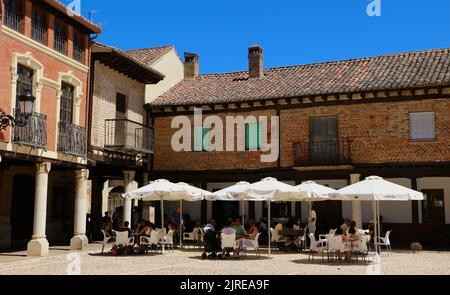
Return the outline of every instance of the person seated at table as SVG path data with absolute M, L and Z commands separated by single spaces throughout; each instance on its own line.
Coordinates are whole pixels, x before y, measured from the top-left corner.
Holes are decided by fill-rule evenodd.
M 283 229 L 283 223 L 280 221 L 274 228 L 272 234 L 272 240 L 276 242 L 281 238 Z
M 112 230 L 113 225 L 112 221 L 111 221 L 104 223 L 104 227 L 103 229 L 105 233 L 106 237 L 115 237 L 116 235 L 113 229 Z
M 233 221 L 230 217 L 226 222 L 223 229 L 222 229 L 221 233 L 224 234 L 228 235 L 232 234 L 236 234 L 236 230 L 233 227 Z M 238 249 L 230 248 L 223 248 L 222 251 L 222 256 L 223 258 L 225 254 L 227 258 L 229 256 L 230 256 L 229 252 L 234 251 L 238 256 Z M 226 251 L 226 255 L 225 253 Z
M 141 230 L 138 234 L 143 236 L 150 237 L 152 233 L 153 229 L 152 224 L 149 222 L 151 221 L 143 220 L 143 224 L 144 224 Z
M 298 218 L 293 226 L 293 229 L 299 231 L 302 229 L 301 224 L 302 226 L 302 222 L 300 218 Z
M 351 252 L 353 248 L 357 246 L 357 245 L 360 241 L 361 237 L 359 233 L 355 228 L 356 227 L 350 227 L 348 231 L 348 235 L 347 236 L 343 236 L 343 240 L 346 244 L 345 259 L 346 263 L 351 261 Z
M 341 227 L 338 227 L 335 232 L 334 236 L 337 237 L 341 237 L 341 241 L 343 242 L 344 237 L 344 233 Z M 339 250 L 337 250 L 337 257 L 340 262 L 342 260 L 341 251 Z
M 350 227 L 350 222 L 352 222 L 348 219 L 343 219 L 343 221 L 340 227 L 342 229 L 342 233 L 343 235 L 347 235 L 348 230 Z
M 236 239 L 240 239 L 245 237 L 245 229 L 243 225 L 241 224 L 241 220 L 240 218 L 236 218 L 233 222 L 233 227 L 236 233 Z
M 128 232 L 128 236 L 130 237 L 132 233 L 132 232 L 129 226 L 129 222 L 128 221 L 124 221 L 126 222 L 123 222 L 123 227 L 122 225 L 119 229 L 119 231 L 126 231 Z
M 249 222 L 249 230 L 246 232 L 245 237 L 246 239 L 251 240 L 255 240 L 257 235 L 259 232 L 258 228 L 257 228 L 254 220 L 252 219 L 250 219 Z
M 375 240 L 375 223 L 376 222 L 372 221 L 368 224 L 368 235 L 370 235 L 370 238 L 369 242 L 370 248 L 374 250 L 375 248 L 374 240 Z

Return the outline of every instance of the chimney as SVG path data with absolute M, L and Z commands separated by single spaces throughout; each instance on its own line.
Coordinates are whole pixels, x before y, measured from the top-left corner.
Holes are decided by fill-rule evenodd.
M 249 77 L 252 78 L 261 78 L 264 76 L 263 55 L 263 48 L 258 45 L 254 45 L 250 47 L 249 47 L 248 51 L 249 53 L 248 57 L 249 61 Z
M 198 54 L 185 52 L 184 55 L 185 59 L 184 68 L 184 74 L 185 78 L 194 78 L 198 77 L 199 73 L 199 58 Z

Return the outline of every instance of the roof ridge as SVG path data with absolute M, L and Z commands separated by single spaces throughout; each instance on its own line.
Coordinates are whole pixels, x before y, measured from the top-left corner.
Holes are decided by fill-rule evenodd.
M 425 50 L 409 51 L 393 53 L 377 55 L 365 57 L 361 57 L 330 61 L 320 62 L 316 62 L 303 64 L 284 66 L 278 66 L 265 68 L 264 71 L 282 70 L 285 69 L 305 67 L 312 66 L 316 66 L 330 64 L 336 64 L 354 62 L 358 62 L 366 60 L 370 60 L 387 57 L 394 56 L 398 56 L 415 54 L 419 54 L 433 52 L 446 51 L 450 51 L 450 47 L 446 47 L 442 48 L 428 49 Z M 249 72 L 243 69 L 242 71 L 236 71 L 216 73 L 212 73 L 200 74 L 199 77 L 210 76 L 221 76 L 226 75 L 241 74 Z
M 175 48 L 175 46 L 173 45 L 162 45 L 164 46 L 160 46 L 150 47 L 140 48 L 125 50 L 125 52 L 138 51 L 142 51 L 151 49 L 168 48 Z

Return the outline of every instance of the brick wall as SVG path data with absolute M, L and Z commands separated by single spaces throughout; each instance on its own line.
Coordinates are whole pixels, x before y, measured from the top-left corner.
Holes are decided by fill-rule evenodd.
M 282 167 L 294 167 L 294 143 L 309 141 L 309 126 L 310 118 L 314 116 L 338 116 L 339 140 L 351 139 L 351 155 L 352 163 L 359 164 L 392 163 L 450 161 L 450 99 L 434 99 L 430 100 L 402 101 L 404 102 L 354 104 L 335 106 L 309 107 L 300 109 L 281 110 L 280 126 L 281 130 L 280 144 L 281 156 L 280 163 Z M 277 162 L 271 163 L 260 163 L 260 152 L 174 152 L 170 145 L 172 135 L 177 129 L 170 129 L 172 117 L 155 117 L 155 159 L 154 166 L 155 170 L 194 170 L 215 169 L 219 170 L 234 169 L 253 169 L 273 167 L 277 167 Z M 409 137 L 409 112 L 421 112 L 424 111 L 435 111 L 436 141 L 410 142 Z M 233 115 L 276 115 L 274 110 L 246 113 L 222 113 L 218 116 Z
M 46 81 L 40 81 L 43 85 L 42 90 L 40 106 L 40 113 L 47 115 L 48 151 L 56 151 L 56 143 L 55 141 L 57 129 L 56 114 L 60 110 L 57 110 L 57 100 L 56 95 L 58 87 L 52 82 L 57 82 L 59 73 L 63 73 L 72 72 L 74 76 L 82 82 L 82 94 L 80 109 L 80 126 L 86 127 L 86 114 L 88 71 L 82 71 L 52 57 L 45 51 L 36 49 L 29 46 L 23 42 L 14 39 L 0 31 L 0 103 L 0 108 L 4 108 L 7 113 L 10 113 L 11 107 L 12 83 L 11 70 L 13 53 L 19 53 L 24 54 L 27 52 L 31 52 L 33 58 L 43 65 L 43 75 Z M 0 131 L 0 141 L 6 142 L 10 142 L 10 127 L 5 131 Z
M 140 123 L 144 123 L 145 117 L 144 105 L 145 95 L 145 85 L 122 74 L 96 61 L 95 64 L 94 94 L 93 101 L 91 133 L 91 140 L 90 144 L 97 147 L 103 147 L 105 136 L 105 119 L 116 119 L 116 93 L 119 92 L 126 95 L 127 119 Z

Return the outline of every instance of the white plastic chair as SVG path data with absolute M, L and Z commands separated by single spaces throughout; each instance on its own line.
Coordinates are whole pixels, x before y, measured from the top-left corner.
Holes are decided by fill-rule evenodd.
M 112 244 L 113 246 L 116 240 L 116 238 L 115 236 L 109 237 L 107 235 L 105 231 L 106 230 L 101 230 L 103 236 L 103 240 L 101 241 L 95 241 L 94 243 L 102 244 L 102 249 L 101 253 L 105 252 L 104 251 L 104 249 L 107 244 Z
M 326 251 L 328 251 L 328 244 L 326 241 L 322 240 L 317 241 L 315 238 L 314 234 L 309 234 L 310 242 L 310 249 L 308 259 L 309 261 L 312 253 L 313 258 L 314 260 L 314 256 L 317 251 L 317 253 L 321 252 L 322 254 L 322 261 L 323 259 L 323 253 Z
M 330 229 L 329 231 L 329 235 L 334 235 L 336 233 L 337 229 Z
M 114 245 L 119 246 L 117 245 L 122 245 L 126 247 L 125 253 L 126 252 L 127 254 L 128 250 L 128 246 L 134 246 L 134 237 L 129 237 L 129 235 L 128 231 L 116 231 L 116 237 Z
M 333 235 L 328 238 L 328 258 L 330 262 L 330 255 L 332 260 L 332 257 L 334 254 L 337 260 L 338 257 L 337 253 L 339 252 L 341 253 L 345 250 L 345 246 L 343 242 L 342 237 L 341 235 L 335 236 Z
M 144 236 L 140 236 L 140 245 L 144 245 L 145 247 L 145 251 L 148 252 L 149 248 L 152 250 L 159 244 L 161 236 L 160 231 L 162 230 L 156 231 L 158 230 L 155 230 L 151 231 L 150 237 Z
M 359 242 L 356 247 L 353 248 L 353 252 L 358 255 L 359 255 L 364 259 L 362 260 L 366 261 L 365 258 L 368 254 L 368 243 L 367 236 L 363 234 L 362 236 L 361 234 L 361 238 Z
M 173 240 L 174 230 L 172 230 L 172 229 L 168 231 L 164 238 L 164 245 L 168 247 L 168 249 L 174 250 L 174 244 Z
M 388 253 L 391 254 L 391 250 L 390 235 L 392 231 L 393 230 L 389 230 L 388 232 L 387 230 L 385 237 L 375 237 L 374 242 L 374 244 L 380 247 L 380 254 L 381 252 L 381 246 L 385 246 Z
M 238 242 L 236 239 L 236 233 L 228 234 L 221 233 L 221 240 L 222 254 L 224 254 L 225 250 L 228 249 L 233 249 L 233 254 L 235 258 L 236 256 L 236 250 L 238 247 Z
M 259 238 L 261 233 L 258 233 L 255 238 L 254 240 L 250 239 L 245 239 L 243 240 L 243 244 L 242 246 L 245 251 L 247 251 L 248 248 L 254 249 L 256 251 L 256 255 L 259 256 L 260 256 L 259 247 Z

